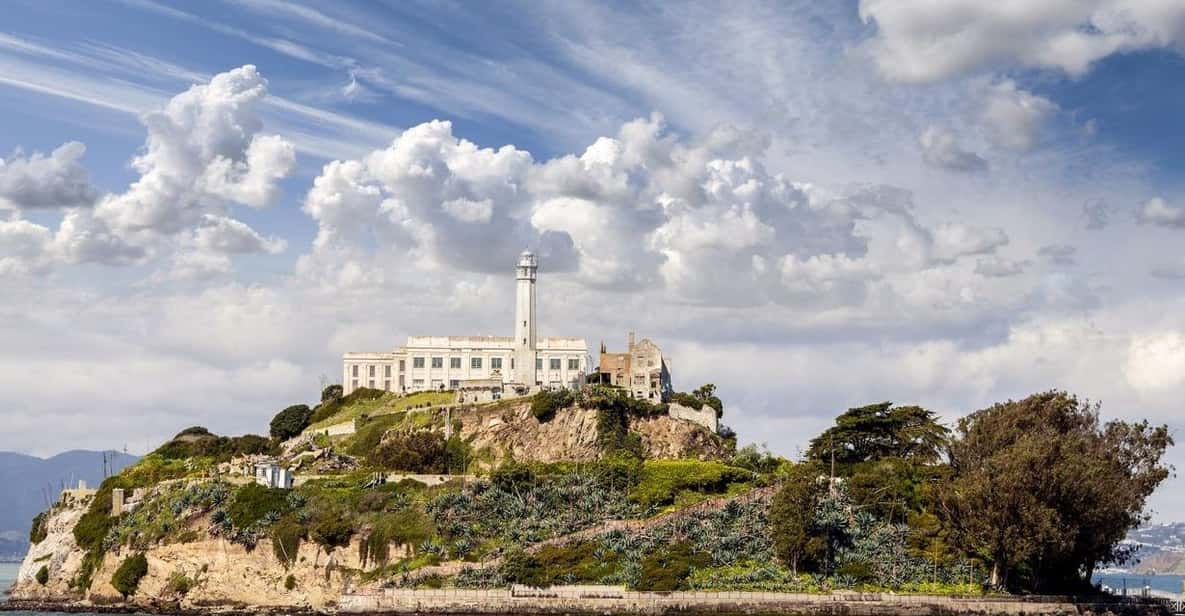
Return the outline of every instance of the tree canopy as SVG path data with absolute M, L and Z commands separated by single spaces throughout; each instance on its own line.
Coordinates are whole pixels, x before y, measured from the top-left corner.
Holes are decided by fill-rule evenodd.
M 836 424 L 811 441 L 807 454 L 809 458 L 829 464 L 833 453 L 835 463 L 845 465 L 894 458 L 926 463 L 936 462 L 947 441 L 949 430 L 938 423 L 936 415 L 932 412 L 917 406 L 892 406 L 891 401 L 849 409 L 836 419 Z
M 298 404 L 286 408 L 279 412 L 270 422 L 269 431 L 271 437 L 281 441 L 295 437 L 310 425 L 310 421 L 314 411 L 304 404 Z
M 1128 530 L 1147 520 L 1144 510 L 1146 499 L 1171 471 L 1160 462 L 1172 440 L 1166 427 L 1116 421 L 1101 424 L 1097 407 L 1058 390 L 985 408 L 962 419 L 949 451 L 951 475 L 941 491 L 942 508 L 956 544 L 992 565 L 992 585 L 1036 591 L 1071 590 L 1085 586 L 1097 565 L 1123 562 L 1129 555 L 1120 543 Z

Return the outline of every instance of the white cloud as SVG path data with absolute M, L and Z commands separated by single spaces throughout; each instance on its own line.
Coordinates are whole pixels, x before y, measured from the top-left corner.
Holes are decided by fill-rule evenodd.
M 1038 255 L 1044 257 L 1054 264 L 1066 266 L 1071 266 L 1076 264 L 1077 260 L 1076 256 L 1078 252 L 1077 247 L 1069 244 L 1049 244 L 1041 247 L 1038 251 Z
M 205 252 L 227 254 L 245 254 L 262 252 L 276 254 L 284 251 L 287 245 L 285 240 L 278 238 L 266 238 L 244 223 L 227 217 L 206 214 L 205 221 L 195 230 L 192 242 L 193 246 Z
M 927 163 L 934 166 L 960 172 L 974 172 L 983 170 L 987 168 L 987 161 L 977 154 L 962 148 L 953 132 L 946 128 L 934 125 L 930 125 L 919 135 L 919 142 L 922 148 L 923 160 Z
M 901 82 L 934 82 L 964 72 L 1015 65 L 1060 70 L 1077 77 L 1089 71 L 1092 63 L 1113 53 L 1160 48 L 1185 50 L 1185 4 L 1171 0 L 1004 0 L 996 3 L 977 0 L 861 0 L 859 10 L 862 20 L 876 25 L 876 34 L 861 45 L 884 75 Z
M 1049 100 L 1021 89 L 1011 80 L 1005 80 L 988 87 L 985 93 L 982 117 L 991 137 L 997 144 L 1010 149 L 1023 151 L 1033 148 L 1039 141 L 1042 129 L 1048 117 L 1056 111 L 1057 107 Z
M 940 262 L 950 263 L 961 257 L 988 254 L 1009 243 L 1009 238 L 1002 228 L 992 228 L 974 227 L 959 223 L 948 223 L 936 227 L 934 231 L 934 238 L 935 258 Z
M 52 240 L 52 234 L 47 228 L 24 220 L 13 219 L 11 220 L 0 220 L 0 276 L 29 274 L 44 269 L 46 265 L 44 256 Z
M 1029 263 L 1026 261 L 1016 261 L 996 256 L 993 257 L 981 258 L 976 261 L 975 273 L 985 277 L 996 278 L 1001 278 L 1015 276 L 1023 273 Z
M 1178 388 L 1185 384 L 1185 335 L 1175 331 L 1133 336 L 1127 352 L 1127 360 L 1124 372 L 1128 384 L 1142 393 L 1149 393 Z
M 80 161 L 87 149 L 83 143 L 69 142 L 58 147 L 48 157 L 36 152 L 29 156 L 18 154 L 6 160 L 0 158 L 0 202 L 6 201 L 20 208 L 31 209 L 88 206 L 92 204 L 97 195 L 96 189 L 91 185 L 89 173 Z
M 1153 225 L 1168 228 L 1185 228 L 1185 208 L 1172 206 L 1167 203 L 1163 198 L 1157 197 L 1146 202 L 1136 213 L 1136 220 L 1141 224 Z

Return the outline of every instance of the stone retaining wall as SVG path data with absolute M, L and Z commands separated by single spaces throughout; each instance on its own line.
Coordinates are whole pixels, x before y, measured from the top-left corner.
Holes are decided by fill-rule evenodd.
M 1162 607 L 1128 602 L 1102 604 L 1076 603 L 1066 597 L 948 597 L 867 593 L 808 594 L 761 592 L 675 592 L 665 593 L 628 591 L 618 587 L 575 586 L 544 589 L 515 588 L 490 590 L 445 589 L 440 590 L 388 589 L 371 594 L 343 595 L 337 606 L 339 613 L 531 614 L 622 614 L 713 613 L 778 614 L 930 616 L 956 614 L 1027 616 L 1073 615 L 1110 612 L 1114 614 L 1141 615 L 1166 614 Z

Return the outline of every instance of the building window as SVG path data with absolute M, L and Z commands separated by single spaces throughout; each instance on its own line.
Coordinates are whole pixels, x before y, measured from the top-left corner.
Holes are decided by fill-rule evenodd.
M 375 389 L 375 381 L 374 379 L 370 379 L 368 383 L 368 387 L 371 389 Z
M 424 383 L 424 379 L 413 379 L 413 388 L 418 389 L 423 388 Z
M 450 379 L 452 380 L 449 380 L 449 388 L 454 390 L 459 388 L 459 380 L 454 379 Z
M 391 366 L 389 365 L 385 365 L 384 368 L 384 377 L 389 378 L 391 377 Z
M 536 361 L 536 367 L 535 365 L 536 370 L 542 370 L 543 368 L 543 359 L 541 358 L 537 358 Z
M 510 366 L 512 370 L 514 369 L 515 365 L 515 360 L 512 356 L 512 358 L 510 358 Z
M 471 357 L 471 369 L 482 369 L 482 357 Z
M 568 359 L 568 370 L 574 371 L 579 369 L 579 359 Z
M 406 369 L 405 362 L 406 361 L 401 359 L 400 361 L 399 359 L 399 371 L 403 373 Z
M 358 375 L 358 367 L 357 365 L 353 365 L 352 367 L 351 365 L 351 376 L 353 377 L 357 377 Z
M 498 357 L 492 357 L 490 364 L 490 368 L 494 370 L 502 370 L 502 358 Z
M 414 357 L 413 360 L 413 368 L 424 368 L 425 362 L 423 357 Z
M 368 376 L 370 377 L 374 377 L 375 375 L 375 367 L 374 365 L 370 365 L 369 367 L 368 365 Z
M 432 379 L 432 390 L 443 390 L 443 384 L 442 380 L 438 379 Z
M 391 380 L 389 379 L 385 379 L 384 382 L 384 390 L 389 391 L 391 390 Z
M 550 370 L 560 370 L 562 363 L 560 358 L 551 358 L 549 362 L 549 366 Z
M 352 381 L 351 388 L 352 390 L 356 390 L 359 386 L 358 379 L 353 379 Z
M 450 369 L 461 369 L 461 357 L 450 357 Z
M 431 368 L 436 369 L 443 368 L 443 357 L 431 357 Z

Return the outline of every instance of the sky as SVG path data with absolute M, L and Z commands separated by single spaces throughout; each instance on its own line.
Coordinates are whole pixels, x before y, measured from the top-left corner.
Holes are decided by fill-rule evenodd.
M 933 408 L 948 423 L 991 404 L 1057 388 L 1101 405 L 1101 418 L 1163 423 L 1185 439 L 1185 140 L 1185 4 L 1177 0 L 890 0 L 656 3 L 512 2 L 207 2 L 10 0 L 0 34 L 0 449 L 43 455 L 75 447 L 148 450 L 189 424 L 227 433 L 262 432 L 273 413 L 290 404 L 315 401 L 323 384 L 339 380 L 342 352 L 393 349 L 409 335 L 506 335 L 512 322 L 513 258 L 526 247 L 540 253 L 539 334 L 581 337 L 620 350 L 631 330 L 656 341 L 671 358 L 677 390 L 715 382 L 739 439 L 793 458 L 844 409 L 884 400 Z M 1185 479 L 1173 476 L 1151 500 L 1155 520 L 1185 520 Z M 1185 469 L 1185 447 L 1178 445 L 1166 461 Z

